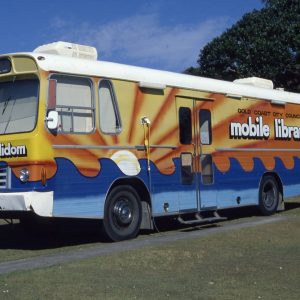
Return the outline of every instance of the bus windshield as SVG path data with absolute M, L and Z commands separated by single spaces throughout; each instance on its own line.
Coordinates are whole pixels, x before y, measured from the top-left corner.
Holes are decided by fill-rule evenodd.
M 38 79 L 26 79 L 20 80 L 15 76 L 12 80 L 4 82 L 0 82 L 0 134 L 8 134 L 26 132 L 32 131 L 36 125 L 38 106 L 38 101 L 39 83 Z

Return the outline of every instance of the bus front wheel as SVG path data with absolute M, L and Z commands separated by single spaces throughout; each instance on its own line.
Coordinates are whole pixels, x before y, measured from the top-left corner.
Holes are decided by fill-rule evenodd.
M 128 185 L 121 185 L 113 188 L 110 192 L 106 200 L 105 207 L 104 218 L 103 222 L 104 230 L 109 239 L 113 241 L 120 241 L 136 237 L 138 233 L 140 228 L 142 212 L 140 198 L 138 194 L 134 188 Z
M 260 212 L 264 215 L 271 215 L 276 212 L 278 206 L 278 202 L 280 197 L 280 193 L 277 182 L 274 177 L 270 175 L 265 175 L 262 179 L 260 186 L 259 193 L 259 206 Z

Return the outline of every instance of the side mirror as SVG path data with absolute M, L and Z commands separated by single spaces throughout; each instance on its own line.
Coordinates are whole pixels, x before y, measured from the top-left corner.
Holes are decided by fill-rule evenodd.
M 49 130 L 56 130 L 58 127 L 58 112 L 54 110 L 50 110 L 52 111 L 49 111 L 48 115 L 45 120 L 47 122 L 47 126 Z

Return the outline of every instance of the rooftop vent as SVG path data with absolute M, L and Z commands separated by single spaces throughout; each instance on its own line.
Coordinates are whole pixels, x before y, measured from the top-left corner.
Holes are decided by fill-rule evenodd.
M 274 89 L 274 86 L 272 81 L 271 80 L 255 77 L 248 77 L 250 78 L 237 79 L 232 82 L 239 84 L 243 84 L 258 87 L 268 89 Z
M 57 42 L 56 42 L 40 46 L 35 49 L 34 52 L 39 53 L 45 53 L 65 56 L 93 60 L 97 60 L 97 52 L 96 48 L 84 45 L 77 44 L 66 42 L 59 41 Z

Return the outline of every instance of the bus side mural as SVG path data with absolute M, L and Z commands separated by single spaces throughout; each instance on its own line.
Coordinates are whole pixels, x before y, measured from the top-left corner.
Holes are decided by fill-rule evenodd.
M 300 175 L 300 102 L 299 95 L 273 89 L 272 81 L 256 78 L 241 79 L 233 83 L 135 67 L 97 61 L 94 48 L 61 42 L 38 47 L 34 52 L 0 55 L 0 217 L 22 218 L 27 211 L 45 217 L 71 217 L 103 219 L 103 226 L 110 239 L 116 241 L 135 237 L 141 228 L 152 228 L 154 217 L 177 216 L 179 221 L 186 224 L 198 224 L 223 220 L 217 212 L 221 209 L 256 205 L 265 216 L 284 209 L 284 198 L 299 195 Z

